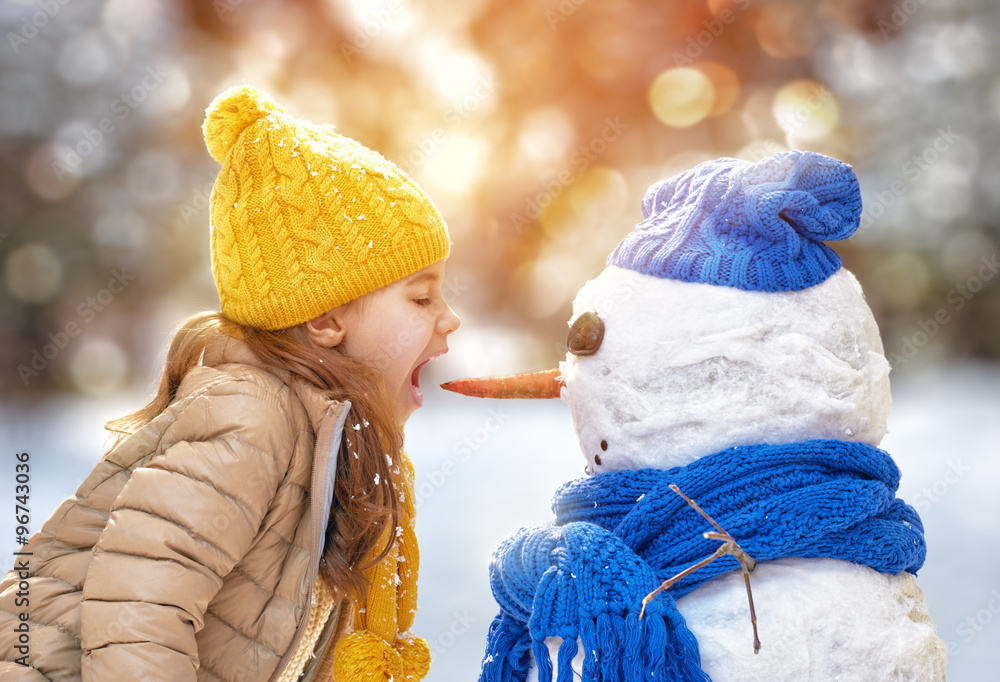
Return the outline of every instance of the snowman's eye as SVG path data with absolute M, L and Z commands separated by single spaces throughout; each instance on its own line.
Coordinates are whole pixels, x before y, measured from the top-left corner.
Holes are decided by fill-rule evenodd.
M 595 455 L 594 460 L 596 465 L 601 465 L 601 459 L 599 455 Z
M 604 323 L 595 311 L 588 311 L 579 316 L 573 323 L 567 336 L 567 345 L 571 353 L 579 356 L 593 354 L 600 348 L 605 330 Z
M 608 447 L 608 444 L 606 440 L 602 440 L 600 444 L 602 451 L 607 451 Z

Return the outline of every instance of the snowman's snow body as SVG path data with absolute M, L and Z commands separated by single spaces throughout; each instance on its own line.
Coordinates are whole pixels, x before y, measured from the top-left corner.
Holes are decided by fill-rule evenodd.
M 876 447 L 884 435 L 890 407 L 889 372 L 878 329 L 855 277 L 842 268 L 820 284 L 798 291 L 766 293 L 656 277 L 612 266 L 582 288 L 574 302 L 573 318 L 594 310 L 604 323 L 604 338 L 597 353 L 583 356 L 569 354 L 560 367 L 565 385 L 561 396 L 569 404 L 590 473 L 646 468 L 669 469 L 732 446 L 762 443 L 781 444 L 822 438 L 862 442 Z M 738 570 L 716 578 L 677 602 L 690 630 L 697 637 L 703 668 L 715 682 L 761 680 L 944 680 L 945 649 L 928 614 L 925 599 L 912 574 L 885 575 L 867 567 L 833 559 L 790 559 L 760 562 L 751 575 L 762 650 L 755 656 L 743 575 Z M 559 638 L 546 639 L 554 668 Z M 580 675 L 584 655 L 581 647 L 573 666 Z M 527 679 L 538 680 L 534 666 Z

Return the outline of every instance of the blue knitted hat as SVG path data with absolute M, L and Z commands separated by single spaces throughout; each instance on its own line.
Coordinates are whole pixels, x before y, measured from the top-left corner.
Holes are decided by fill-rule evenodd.
M 791 151 L 780 153 L 756 163 L 727 158 L 710 161 L 651 186 L 642 201 L 644 219 L 625 237 L 609 257 L 607 264 L 665 278 L 727 286 L 744 290 L 773 292 L 800 290 L 821 283 L 841 267 L 840 257 L 822 242 L 846 239 L 858 229 L 862 208 L 859 186 L 851 165 L 814 152 Z

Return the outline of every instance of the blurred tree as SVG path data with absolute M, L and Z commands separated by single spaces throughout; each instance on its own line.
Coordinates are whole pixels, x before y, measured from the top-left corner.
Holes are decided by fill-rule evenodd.
M 461 294 L 466 323 L 522 329 L 539 341 L 524 351 L 527 363 L 549 364 L 557 358 L 574 291 L 602 268 L 606 255 L 639 218 L 639 200 L 648 184 L 706 159 L 724 155 L 755 159 L 792 146 L 829 153 L 856 165 L 867 206 L 860 233 L 838 249 L 864 284 L 897 367 L 947 353 L 1000 358 L 1000 289 L 995 282 L 1000 203 L 998 7 L 990 2 L 722 0 L 669 4 L 648 0 L 479 0 L 470 3 L 223 0 L 171 3 L 83 0 L 48 10 L 41 4 L 5 3 L 0 12 L 6 44 L 0 47 L 0 260 L 4 270 L 0 307 L 0 389 L 28 393 L 70 388 L 99 393 L 144 380 L 164 330 L 186 314 L 217 305 L 208 266 L 207 202 L 216 168 L 199 137 L 204 107 L 226 86 L 244 79 L 271 91 L 296 115 L 336 123 L 340 131 L 381 151 L 413 175 L 443 207 L 454 237 L 451 291 Z

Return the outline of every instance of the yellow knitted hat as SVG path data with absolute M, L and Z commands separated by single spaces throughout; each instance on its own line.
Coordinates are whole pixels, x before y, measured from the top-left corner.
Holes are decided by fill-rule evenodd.
M 203 131 L 210 154 L 222 164 L 211 198 L 211 241 L 212 267 L 223 313 L 238 323 L 261 329 L 274 330 L 295 326 L 351 300 L 403 278 L 449 255 L 447 226 L 431 200 L 406 174 L 379 154 L 325 126 L 292 117 L 267 94 L 248 86 L 230 88 L 218 96 L 207 109 Z

